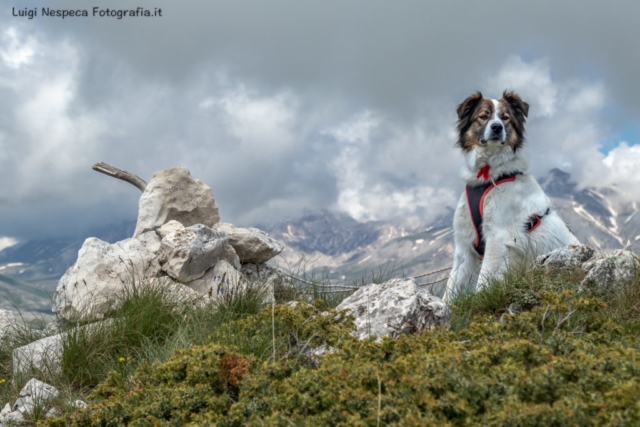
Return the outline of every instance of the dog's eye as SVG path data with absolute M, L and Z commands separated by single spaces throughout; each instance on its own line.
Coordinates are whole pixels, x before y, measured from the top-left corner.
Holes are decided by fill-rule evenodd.
M 488 119 L 488 116 L 486 115 L 483 115 L 479 117 L 481 118 L 479 119 L 486 120 Z
M 505 121 L 509 119 L 509 116 L 505 116 L 507 115 L 503 116 L 502 115 L 502 120 Z

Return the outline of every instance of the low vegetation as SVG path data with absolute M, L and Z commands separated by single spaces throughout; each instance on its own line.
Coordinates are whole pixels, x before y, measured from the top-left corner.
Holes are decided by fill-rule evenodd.
M 156 287 L 130 292 L 110 317 L 115 320 L 98 333 L 71 333 L 65 343 L 63 373 L 55 379 L 36 372 L 65 395 L 51 404 L 62 410 L 61 418 L 31 421 L 50 426 L 262 425 L 499 425 L 503 426 L 632 425 L 640 424 L 640 346 L 640 278 L 635 278 L 613 290 L 601 290 L 595 282 L 578 292 L 584 274 L 579 271 L 546 271 L 522 268 L 494 281 L 481 292 L 459 294 L 453 302 L 451 328 L 393 339 L 358 341 L 349 334 L 353 329 L 351 318 L 333 310 L 342 295 L 317 293 L 313 304 L 264 305 L 258 288 L 222 301 L 217 309 L 188 307 L 167 301 Z M 0 384 L 0 398 L 5 403 L 19 386 L 10 386 L 9 351 L 0 352 L 0 366 L 8 382 Z M 296 288 L 284 288 L 276 295 L 281 303 L 301 296 Z M 90 407 L 78 411 L 64 403 L 76 398 L 89 399 Z M 326 356 L 315 356 L 315 349 L 329 351 Z

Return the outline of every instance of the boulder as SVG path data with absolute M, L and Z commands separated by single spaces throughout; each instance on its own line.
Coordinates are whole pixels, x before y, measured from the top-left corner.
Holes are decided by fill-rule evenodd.
M 27 373 L 32 369 L 48 374 L 56 374 L 60 372 L 63 353 L 63 334 L 58 334 L 49 337 L 43 338 L 21 347 L 14 349 L 12 354 L 13 364 L 13 371 L 14 377 Z
M 187 286 L 192 289 L 200 295 L 204 295 L 208 300 L 215 300 L 222 296 L 235 291 L 241 286 L 241 275 L 230 263 L 222 259 L 217 262 L 215 266 L 206 272 L 206 274 L 201 278 L 188 283 Z
M 138 239 L 132 238 L 111 244 L 95 238 L 89 238 L 84 243 L 79 252 L 77 261 L 67 271 L 60 280 L 53 298 L 53 311 L 68 320 L 92 318 L 102 318 L 107 311 L 113 307 L 118 297 L 126 287 L 132 285 L 134 280 L 139 281 L 154 277 L 158 274 L 160 267 L 154 254 L 148 250 Z
M 192 177 L 188 169 L 180 167 L 175 167 L 156 172 L 152 177 L 139 201 L 138 219 L 134 236 L 135 237 L 158 228 L 170 221 L 175 220 L 187 227 L 197 224 L 202 224 L 212 228 L 219 220 L 218 208 L 210 188 L 201 181 Z
M 102 327 L 113 323 L 113 318 L 85 325 L 54 335 L 39 339 L 24 346 L 16 348 L 12 351 L 13 369 L 13 374 L 14 378 L 27 373 L 32 369 L 34 369 L 43 373 L 53 375 L 60 373 L 63 353 L 63 342 L 67 334 L 80 330 L 84 331 Z
M 581 244 L 579 245 L 572 245 L 557 249 L 547 254 L 538 257 L 536 261 L 539 265 L 543 265 L 548 268 L 567 268 L 578 267 L 593 257 L 596 252 L 594 249 L 586 245 Z
M 175 220 L 171 220 L 156 230 L 156 232 L 159 236 L 161 240 L 162 239 L 168 234 L 174 231 L 176 231 L 181 230 L 185 228 L 181 223 Z
M 546 268 L 561 269 L 570 269 L 581 268 L 586 274 L 581 284 L 580 289 L 589 284 L 605 287 L 611 287 L 634 278 L 640 270 L 640 259 L 632 252 L 624 250 L 615 250 L 611 252 L 599 252 L 587 245 L 575 245 L 557 249 L 545 255 L 538 257 L 537 264 Z
M 175 230 L 166 234 L 162 241 L 159 257 L 159 261 L 163 270 L 171 277 L 182 283 L 190 282 L 203 277 L 206 271 L 215 265 L 220 258 L 228 241 L 227 233 L 218 230 L 214 230 L 202 224 L 197 224 L 186 228 Z
M 18 324 L 12 312 L 8 310 L 4 310 L 0 309 L 0 342 L 3 338 L 9 332 L 13 329 L 16 328 Z
M 20 411 L 16 411 L 14 412 L 10 412 L 5 415 L 0 415 L 0 427 L 11 426 L 16 426 L 20 425 L 24 421 L 24 417 Z
M 355 293 L 348 297 L 336 308 L 340 311 L 346 310 L 355 317 L 356 335 L 359 339 L 364 339 L 370 336 L 383 337 L 389 335 L 395 338 L 403 334 L 419 333 L 424 330 L 430 330 L 436 327 L 448 327 L 451 314 L 449 309 L 438 297 L 434 296 L 425 288 L 421 288 L 414 279 L 410 278 L 390 280 L 382 284 L 371 284 L 360 288 Z
M 221 223 L 216 226 L 216 229 L 226 231 L 229 235 L 229 243 L 233 248 L 243 263 L 263 263 L 271 259 L 282 252 L 284 245 L 271 237 L 265 232 L 256 228 L 239 228 L 227 223 Z
M 582 265 L 582 269 L 588 273 L 582 283 L 584 285 L 588 283 L 594 283 L 600 286 L 609 287 L 626 282 L 634 278 L 639 271 L 640 265 L 639 259 L 636 255 L 629 251 L 623 250 L 615 250 L 609 253 L 598 253 L 593 257 Z
M 59 392 L 52 386 L 33 378 L 34 379 L 29 380 L 22 390 L 21 390 L 18 398 L 12 407 L 13 412 L 17 411 L 23 413 L 32 413 L 35 407 L 44 408 L 50 400 L 58 396 Z

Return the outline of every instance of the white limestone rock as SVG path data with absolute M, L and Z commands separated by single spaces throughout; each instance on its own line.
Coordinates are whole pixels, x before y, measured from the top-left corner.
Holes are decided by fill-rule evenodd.
M 237 270 L 241 270 L 241 263 L 239 258 L 233 247 L 231 245 L 227 244 L 223 250 L 220 258 L 226 261 L 230 264 Z
M 263 263 L 271 259 L 281 253 L 284 248 L 283 244 L 270 236 L 265 232 L 256 228 L 239 228 L 227 223 L 221 223 L 216 226 L 216 229 L 226 231 L 229 235 L 229 243 L 235 250 L 242 263 Z
M 192 226 L 170 232 L 162 239 L 159 260 L 163 270 L 170 276 L 182 283 L 187 283 L 203 277 L 206 271 L 215 265 L 220 258 L 228 241 L 228 234 L 222 231 L 214 230 L 200 223 Z
M 49 374 L 55 374 L 60 372 L 63 353 L 63 334 L 58 334 L 49 337 L 43 338 L 21 347 L 14 349 L 12 354 L 13 362 L 14 377 L 28 372 L 32 369 Z
M 24 421 L 24 417 L 21 411 L 15 411 L 7 414 L 3 416 L 0 415 L 0 427 L 16 426 L 20 425 Z
M 212 228 L 219 220 L 218 208 L 210 188 L 201 181 L 192 177 L 188 169 L 180 167 L 175 167 L 156 172 L 153 176 L 142 195 L 139 202 L 138 220 L 134 236 L 138 236 L 148 231 L 155 230 L 173 219 L 187 227 L 197 224 L 202 224 Z
M 640 270 L 640 264 L 638 256 L 627 250 L 615 250 L 608 253 L 598 253 L 582 265 L 583 270 L 588 272 L 582 283 L 582 286 L 592 283 L 600 287 L 611 287 L 628 282 L 635 277 Z
M 168 278 L 162 285 L 165 291 L 164 298 L 170 302 L 177 304 L 185 304 L 187 303 L 193 306 L 200 307 L 204 306 L 207 301 L 203 296 L 203 295 L 186 285 L 176 281 L 172 278 Z
M 336 308 L 340 311 L 348 311 L 355 317 L 356 335 L 359 339 L 364 339 L 370 336 L 383 337 L 389 335 L 395 338 L 403 334 L 411 334 L 440 327 L 444 328 L 448 327 L 451 314 L 449 309 L 438 297 L 431 295 L 427 289 L 419 287 L 415 279 L 409 278 L 390 280 L 382 284 L 371 284 L 360 288 L 355 293 L 348 297 Z
M 154 231 L 150 231 L 140 235 L 136 237 L 148 251 L 156 255 L 157 255 L 160 249 L 161 245 L 161 239 L 159 235 Z
M 587 273 L 581 284 L 580 289 L 588 285 L 593 285 L 603 287 L 611 287 L 626 282 L 635 277 L 640 270 L 640 260 L 636 254 L 626 250 L 615 250 L 611 252 L 599 252 L 587 245 L 576 245 L 557 249 L 548 254 L 538 257 L 537 263 L 545 268 L 564 269 L 580 268 Z
M 207 271 L 203 277 L 194 281 L 188 283 L 187 286 L 199 294 L 204 296 L 207 300 L 216 300 L 221 297 L 230 293 L 232 294 L 240 288 L 241 284 L 241 275 L 230 263 L 221 258 L 214 267 Z
M 134 280 L 139 281 L 155 277 L 160 270 L 160 266 L 154 254 L 145 248 L 142 242 L 134 238 L 128 239 L 112 244 L 103 241 L 96 238 L 89 238 L 84 243 L 79 252 L 77 261 L 67 271 L 60 280 L 53 298 L 53 311 L 68 320 L 92 318 L 102 318 L 107 311 L 113 307 L 118 297 Z
M 2 341 L 4 336 L 11 332 L 11 330 L 15 329 L 18 325 L 17 321 L 15 317 L 11 311 L 7 310 L 0 310 L 0 341 Z
M 23 389 L 21 390 L 18 398 L 12 407 L 12 410 L 18 412 L 31 414 L 36 407 L 44 408 L 49 401 L 59 395 L 59 392 L 52 386 L 33 378 L 34 379 L 29 380 Z
M 559 248 L 547 254 L 539 256 L 536 261 L 538 265 L 542 265 L 548 268 L 569 268 L 578 267 L 593 257 L 597 253 L 594 249 L 586 245 L 581 244 L 579 245 L 572 245 L 565 247 Z

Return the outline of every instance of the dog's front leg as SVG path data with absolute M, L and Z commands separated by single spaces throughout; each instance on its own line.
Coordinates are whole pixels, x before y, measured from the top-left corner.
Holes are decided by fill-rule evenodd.
M 509 248 L 507 244 L 509 240 L 509 236 L 502 234 L 492 236 L 486 243 L 485 253 L 478 279 L 477 291 L 483 289 L 492 278 L 498 278 L 507 270 L 512 257 L 511 251 L 515 248 Z
M 454 296 L 461 291 L 465 289 L 472 289 L 476 284 L 481 265 L 481 261 L 479 257 L 471 246 L 456 242 L 455 246 L 454 261 L 453 266 L 448 279 L 445 293 L 443 299 L 445 303 L 449 304 Z

